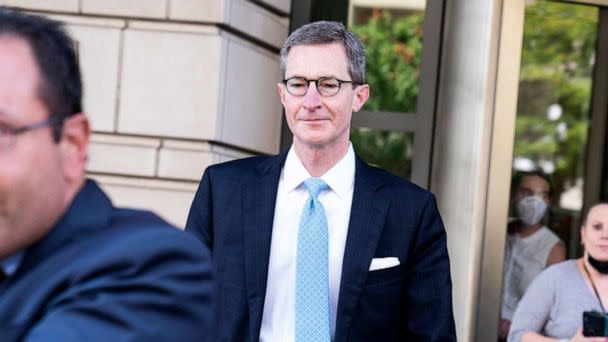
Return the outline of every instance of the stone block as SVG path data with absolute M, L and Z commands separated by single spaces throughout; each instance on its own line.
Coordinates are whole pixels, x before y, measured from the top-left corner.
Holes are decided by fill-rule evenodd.
M 90 172 L 142 176 L 154 176 L 156 172 L 157 159 L 158 149 L 160 145 L 160 141 L 156 139 L 152 139 L 135 137 L 127 137 L 111 135 L 105 135 L 93 134 L 89 148 L 89 157 L 87 166 L 87 170 Z
M 112 200 L 115 206 L 149 210 L 154 212 L 169 222 L 177 226 L 178 228 L 183 229 L 187 220 L 187 216 L 195 193 L 198 186 L 198 182 L 181 182 L 147 179 L 143 179 L 96 175 L 90 176 L 99 183 L 102 188 L 106 191 Z
M 218 30 L 214 27 L 145 23 L 134 23 L 125 31 L 118 125 L 119 132 L 205 140 L 214 138 L 216 134 L 216 118 L 218 107 L 218 85 L 220 81 L 220 50 L 221 44 Z
M 165 18 L 167 13 L 167 0 L 86 0 L 82 0 L 82 12 L 88 14 L 96 14 L 122 16 L 148 18 Z

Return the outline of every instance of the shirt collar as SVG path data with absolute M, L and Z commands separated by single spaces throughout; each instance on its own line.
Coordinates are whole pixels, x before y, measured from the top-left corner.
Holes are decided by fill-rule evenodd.
M 352 144 L 349 144 L 349 148 L 340 161 L 324 174 L 320 178 L 327 183 L 330 188 L 341 198 L 345 198 L 350 192 L 354 186 L 355 166 L 355 156 Z M 292 145 L 289 151 L 283 168 L 282 179 L 286 187 L 287 191 L 291 191 L 297 188 L 307 179 L 312 177 L 298 158 Z
M 0 267 L 5 274 L 9 277 L 13 275 L 17 270 L 21 263 L 24 254 L 23 250 L 19 252 L 15 253 L 1 260 L 0 261 Z

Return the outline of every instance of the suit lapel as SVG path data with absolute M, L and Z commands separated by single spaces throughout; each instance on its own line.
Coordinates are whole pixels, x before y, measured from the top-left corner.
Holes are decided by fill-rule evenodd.
M 374 256 L 379 239 L 389 206 L 389 201 L 376 195 L 376 191 L 382 184 L 375 176 L 375 170 L 366 164 L 357 157 L 353 198 L 343 262 L 341 281 L 338 304 L 335 337 L 336 342 L 346 341 L 351 322 L 365 283 L 371 261 Z
M 245 274 L 251 324 L 251 336 L 256 341 L 260 331 L 265 296 L 274 212 L 278 183 L 287 152 L 265 159 L 257 167 L 256 178 L 243 184 L 243 211 L 245 254 Z

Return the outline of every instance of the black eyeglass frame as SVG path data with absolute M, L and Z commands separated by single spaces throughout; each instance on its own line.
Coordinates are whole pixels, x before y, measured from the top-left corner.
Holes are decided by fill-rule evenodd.
M 0 135 L 7 135 L 9 140 L 8 141 L 9 143 L 5 146 L 0 146 L 0 150 L 6 148 L 10 148 L 13 142 L 12 139 L 20 135 L 33 130 L 45 127 L 49 127 L 53 128 L 53 137 L 56 143 L 60 140 L 61 136 L 61 128 L 66 118 L 58 115 L 54 115 L 41 121 L 31 124 L 18 127 L 13 127 L 0 123 Z
M 361 85 L 355 81 L 341 80 L 334 77 L 323 77 L 316 79 L 308 79 L 304 77 L 295 76 L 287 79 L 282 80 L 281 83 L 283 83 L 286 89 L 291 95 L 300 97 L 305 96 L 310 86 L 310 82 L 314 82 L 318 92 L 325 97 L 330 97 L 334 96 L 339 93 L 340 90 L 343 83 L 349 83 L 354 86 Z M 334 94 L 328 95 L 324 95 L 319 88 L 319 83 L 325 80 L 334 80 L 338 82 L 338 88 Z M 288 82 L 294 79 L 302 80 L 306 82 L 306 88 L 302 95 L 292 93 L 289 89 Z

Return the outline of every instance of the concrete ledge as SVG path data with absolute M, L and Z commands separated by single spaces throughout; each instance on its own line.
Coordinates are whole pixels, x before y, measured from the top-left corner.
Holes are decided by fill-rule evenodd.
M 105 0 L 101 1 L 97 0 L 82 0 L 82 12 L 86 14 L 94 14 L 113 15 L 152 18 L 165 18 L 167 11 L 167 0 Z
M 231 0 L 229 9 L 226 14 L 225 23 L 241 32 L 245 33 L 263 41 L 277 48 L 281 47 L 288 34 L 289 28 L 289 22 L 287 18 L 282 18 L 274 14 L 250 1 L 242 0 Z
M 127 175 L 144 176 L 154 176 L 156 172 L 157 156 L 160 141 L 156 139 L 139 138 L 131 137 L 124 137 L 112 135 L 103 135 L 93 134 L 89 148 L 89 157 L 87 170 L 91 172 L 114 173 Z
M 289 0 L 262 0 L 259 2 L 261 2 L 282 12 L 288 14 L 291 12 L 291 1 Z
M 157 175 L 161 177 L 199 181 L 204 171 L 209 165 L 216 163 L 220 159 L 212 152 L 208 143 L 199 143 L 185 142 L 173 140 L 165 140 L 160 150 L 159 154 L 158 171 Z
M 225 0 L 170 0 L 168 16 L 170 19 L 203 22 L 223 22 L 225 5 Z
M 79 11 L 79 0 L 13 0 L 4 0 L 0 2 L 1 5 L 18 7 L 26 9 L 39 10 L 57 11 L 66 12 L 75 12 L 75 13 Z
M 106 191 L 112 200 L 115 206 L 150 210 L 155 212 L 168 221 L 183 230 L 185 225 L 192 200 L 198 186 L 198 182 L 179 182 L 143 179 L 96 175 L 91 173 L 90 177 L 98 182 L 102 188 Z

